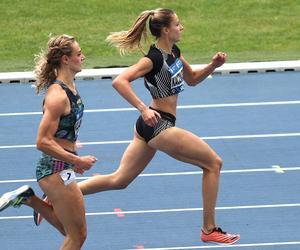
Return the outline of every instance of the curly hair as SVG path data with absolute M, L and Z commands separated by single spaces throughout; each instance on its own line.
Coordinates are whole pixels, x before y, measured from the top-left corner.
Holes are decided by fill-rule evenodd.
M 63 35 L 55 36 L 50 38 L 47 44 L 47 48 L 41 51 L 35 58 L 36 64 L 35 68 L 34 73 L 36 77 L 36 91 L 37 95 L 41 91 L 47 89 L 52 82 L 56 79 L 57 75 L 57 71 L 61 64 L 61 59 L 63 55 L 71 56 L 73 51 L 72 45 L 76 41 L 74 37 L 65 34 Z

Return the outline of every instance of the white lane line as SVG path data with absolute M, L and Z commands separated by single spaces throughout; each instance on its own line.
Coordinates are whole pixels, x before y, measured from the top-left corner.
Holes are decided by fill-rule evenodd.
M 155 173 L 141 174 L 137 177 L 152 177 L 169 176 L 173 176 L 194 175 L 199 175 L 203 173 L 202 171 L 189 171 L 185 172 L 175 172 Z M 223 170 L 222 169 L 221 174 L 226 174 L 245 173 L 266 172 L 272 172 L 277 173 L 277 169 L 275 168 L 260 168 L 258 169 L 245 169 L 227 170 Z M 36 179 L 15 179 L 13 180 L 0 180 L 0 184 L 11 183 L 19 183 L 36 182 Z M 284 171 L 299 171 L 300 167 L 295 167 L 283 168 L 282 166 L 281 170 Z M 86 177 L 76 177 L 77 180 L 85 180 L 91 178 L 92 178 L 92 176 L 88 176 Z
M 261 209 L 282 208 L 287 208 L 300 207 L 300 203 L 291 203 L 289 204 L 268 204 L 256 205 L 236 206 L 216 207 L 216 210 L 232 210 L 251 209 Z M 203 211 L 203 208 L 178 208 L 176 209 L 164 209 L 148 210 L 122 211 L 122 214 L 126 215 L 133 214 L 150 214 L 165 213 L 184 212 L 188 212 Z M 118 212 L 114 212 L 110 211 L 112 212 L 90 212 L 85 214 L 88 216 L 100 216 L 113 215 L 117 215 L 120 213 Z M 32 216 L 2 216 L 4 217 L 0 217 L 0 220 L 24 219 L 33 218 L 33 216 Z
M 20 116 L 35 115 L 42 115 L 42 112 L 17 112 L 13 113 L 0 113 L 0 117 L 3 116 L 1 117 L 8 116 Z
M 257 243 L 242 244 L 228 245 L 214 245 L 198 246 L 194 246 L 174 247 L 169 247 L 149 248 L 143 248 L 143 250 L 183 250 L 202 249 L 209 249 L 228 248 L 235 248 L 254 247 L 258 247 L 277 246 L 283 246 L 296 245 L 300 245 L 300 241 L 291 241 L 289 242 L 277 242 Z M 134 249 L 123 249 L 126 250 L 136 250 L 136 248 Z
M 284 101 L 262 102 L 255 102 L 239 103 L 217 104 L 213 104 L 191 105 L 180 105 L 176 107 L 179 109 L 190 109 L 209 108 L 213 108 L 234 107 L 252 106 L 256 106 L 285 105 L 291 105 L 300 104 L 300 100 L 296 100 L 294 101 Z M 103 112 L 117 112 L 134 111 L 138 111 L 134 108 L 109 108 L 107 109 L 89 109 L 85 110 L 86 113 Z M 43 113 L 41 112 L 14 112 L 10 113 L 0 113 L 0 116 L 17 116 L 36 115 L 40 115 Z
M 275 171 L 277 173 L 281 173 L 279 174 L 285 173 L 283 168 L 281 166 L 277 165 L 272 165 L 272 167 Z
M 243 135 L 222 136 L 218 136 L 200 137 L 204 140 L 224 140 L 239 139 L 266 138 L 287 137 L 296 137 L 300 136 L 300 132 L 297 132 L 293 133 L 288 133 L 268 134 L 263 134 Z M 105 141 L 85 142 L 80 142 L 81 145 L 98 145 L 119 144 L 128 144 L 132 141 L 130 140 L 124 140 L 120 141 Z M 34 144 L 26 144 L 24 145 L 6 145 L 0 146 L 0 149 L 5 149 L 24 148 L 32 148 L 37 146 Z
M 196 175 L 204 173 L 201 171 L 190 171 L 188 172 L 178 172 L 160 173 L 156 173 L 142 174 L 138 176 L 145 177 L 166 176 L 171 176 L 190 175 Z M 261 169 L 246 169 L 228 170 L 223 170 L 222 169 L 221 174 L 234 173 L 242 173 L 261 172 L 276 172 L 277 174 L 277 169 L 271 168 L 263 168 Z M 284 171 L 299 171 L 300 169 L 300 167 L 296 167 L 286 168 L 281 167 L 281 170 Z

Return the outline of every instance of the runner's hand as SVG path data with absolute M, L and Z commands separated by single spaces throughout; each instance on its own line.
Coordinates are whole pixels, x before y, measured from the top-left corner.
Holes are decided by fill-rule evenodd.
M 80 156 L 78 161 L 75 165 L 74 171 L 76 169 L 80 174 L 80 170 L 78 169 L 82 169 L 84 171 L 89 170 L 97 160 L 97 158 L 93 156 L 89 155 L 85 156 Z
M 158 121 L 159 118 L 161 118 L 160 114 L 156 111 L 148 108 L 146 109 L 144 109 L 141 113 L 143 119 L 146 124 L 151 127 L 154 127 Z
M 219 52 L 215 54 L 212 59 L 212 65 L 216 68 L 222 66 L 225 62 L 227 58 L 227 54 L 223 52 Z
M 74 170 L 74 172 L 82 175 L 85 171 L 81 168 L 77 166 L 75 166 L 73 170 Z

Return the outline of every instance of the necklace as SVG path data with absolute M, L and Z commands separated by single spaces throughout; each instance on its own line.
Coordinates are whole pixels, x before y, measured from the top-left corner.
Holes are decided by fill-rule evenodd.
M 162 53 L 166 53 L 165 54 L 174 56 L 171 48 L 171 52 L 170 53 L 163 49 L 158 47 L 157 44 L 154 44 L 156 48 L 162 52 Z

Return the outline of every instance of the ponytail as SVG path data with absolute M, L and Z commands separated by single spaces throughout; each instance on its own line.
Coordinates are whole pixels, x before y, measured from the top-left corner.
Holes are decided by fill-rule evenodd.
M 146 42 L 148 39 L 146 24 L 150 16 L 154 15 L 154 11 L 152 10 L 146 10 L 141 13 L 136 20 L 130 30 L 127 31 L 113 32 L 106 38 L 106 41 L 113 45 L 117 47 L 121 55 L 138 50 L 142 51 L 143 54 L 144 52 L 141 43 L 142 37 Z

